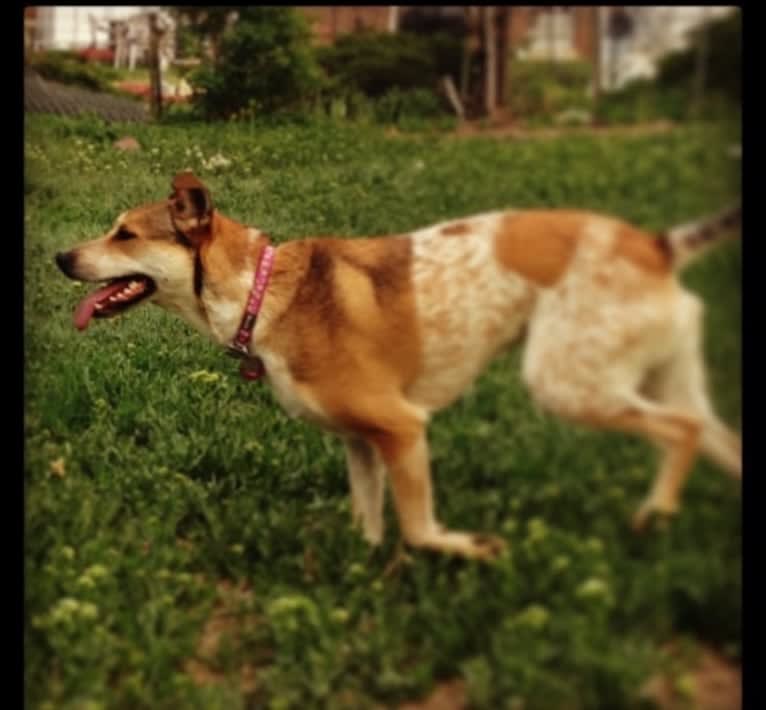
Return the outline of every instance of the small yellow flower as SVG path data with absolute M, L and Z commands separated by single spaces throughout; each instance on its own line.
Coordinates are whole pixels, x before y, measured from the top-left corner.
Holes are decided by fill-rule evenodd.
M 95 588 L 95 584 L 92 578 L 86 574 L 83 574 L 77 581 L 77 586 L 87 589 Z
M 195 381 L 210 382 L 214 382 L 220 379 L 221 377 L 219 373 L 215 373 L 204 370 L 200 370 L 194 372 L 189 375 L 189 379 Z
M 340 608 L 336 608 L 331 612 L 331 616 L 332 620 L 339 623 L 343 623 L 347 622 L 350 617 L 349 613 L 346 609 Z
M 65 459 L 61 457 L 50 463 L 50 473 L 55 476 L 59 478 L 63 478 L 66 474 L 65 467 Z
M 586 599 L 602 599 L 608 603 L 613 599 L 609 585 L 603 580 L 595 577 L 591 577 L 578 587 L 576 594 L 579 598 Z
M 540 605 L 534 604 L 529 606 L 516 617 L 516 623 L 536 629 L 542 628 L 548 622 L 550 615 L 546 608 Z
M 98 617 L 98 608 L 95 604 L 88 602 L 83 602 L 79 610 L 79 614 L 82 618 L 90 620 L 94 619 Z

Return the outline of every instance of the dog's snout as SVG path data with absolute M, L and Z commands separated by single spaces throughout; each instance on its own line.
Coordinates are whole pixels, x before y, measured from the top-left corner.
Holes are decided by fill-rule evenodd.
M 55 256 L 56 263 L 62 272 L 67 276 L 72 277 L 72 273 L 74 258 L 73 252 L 58 252 Z

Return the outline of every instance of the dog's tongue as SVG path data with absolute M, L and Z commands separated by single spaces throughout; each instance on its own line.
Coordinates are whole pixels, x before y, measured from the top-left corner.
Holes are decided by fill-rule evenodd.
M 96 304 L 125 288 L 129 283 L 131 279 L 121 279 L 112 282 L 85 297 L 80 303 L 76 309 L 73 318 L 75 327 L 79 330 L 86 329 L 94 313 Z

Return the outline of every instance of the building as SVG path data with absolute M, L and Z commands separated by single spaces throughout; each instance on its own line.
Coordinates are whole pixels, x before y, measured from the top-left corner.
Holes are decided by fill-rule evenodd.
M 599 55 L 603 88 L 607 90 L 619 88 L 633 78 L 654 76 L 659 58 L 668 52 L 685 47 L 689 30 L 703 21 L 723 16 L 737 8 L 729 6 L 497 6 L 498 35 L 501 47 L 520 59 L 561 61 L 582 60 L 593 61 Z M 341 35 L 366 29 L 378 31 L 397 31 L 406 21 L 409 13 L 426 12 L 446 18 L 463 17 L 465 6 L 311 6 L 298 8 L 311 20 L 316 39 L 321 44 L 331 43 Z M 600 48 L 598 44 L 597 26 L 600 30 Z
M 175 56 L 174 22 L 172 18 L 158 6 L 38 6 L 25 8 L 25 49 L 35 51 L 60 50 L 82 50 L 88 48 L 106 48 L 114 52 L 115 65 L 132 67 L 144 60 L 148 47 L 149 30 L 148 13 L 158 13 L 164 33 L 160 47 L 161 63 L 166 66 Z

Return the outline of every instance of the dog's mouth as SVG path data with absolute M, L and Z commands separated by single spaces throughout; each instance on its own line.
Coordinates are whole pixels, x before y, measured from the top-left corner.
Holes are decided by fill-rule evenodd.
M 107 284 L 89 295 L 80 302 L 74 314 L 74 325 L 79 330 L 84 330 L 88 325 L 92 317 L 107 318 L 115 316 L 136 305 L 153 294 L 156 289 L 156 285 L 152 279 L 140 274 L 134 274 L 111 280 Z

